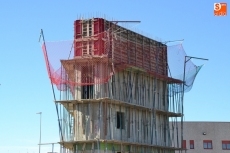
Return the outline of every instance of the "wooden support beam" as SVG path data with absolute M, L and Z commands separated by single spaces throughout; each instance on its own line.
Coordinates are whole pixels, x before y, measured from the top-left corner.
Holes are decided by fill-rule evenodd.
M 82 147 L 82 152 L 80 153 L 84 153 L 86 144 L 85 142 Z
M 92 142 L 92 144 L 91 153 L 94 153 L 94 142 Z

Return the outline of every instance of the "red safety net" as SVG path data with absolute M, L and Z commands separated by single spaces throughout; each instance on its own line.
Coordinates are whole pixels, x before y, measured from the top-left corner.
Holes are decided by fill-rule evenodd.
M 110 77 L 114 74 L 125 69 L 131 69 L 142 72 L 147 73 L 167 82 L 182 83 L 183 80 L 184 64 L 186 64 L 185 77 L 185 90 L 190 90 L 194 81 L 196 75 L 199 71 L 201 67 L 195 65 L 191 60 L 185 63 L 185 58 L 186 54 L 181 43 L 179 44 L 171 46 L 167 46 L 159 42 L 149 40 L 149 39 L 137 40 L 140 38 L 130 36 L 130 38 L 126 39 L 120 34 L 108 30 L 89 37 L 80 37 L 70 41 L 48 42 L 43 43 L 42 47 L 46 63 L 47 71 L 52 83 L 56 85 L 59 90 L 64 90 L 68 87 L 72 89 L 77 86 L 91 85 L 96 84 L 107 83 Z

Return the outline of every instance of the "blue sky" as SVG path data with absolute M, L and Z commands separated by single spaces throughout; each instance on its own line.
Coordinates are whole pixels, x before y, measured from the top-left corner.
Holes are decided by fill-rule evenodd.
M 73 38 L 73 22 L 80 15 L 88 16 L 105 15 L 109 18 L 120 20 L 139 20 L 142 22 L 134 27 L 138 31 L 155 39 L 165 41 L 179 39 L 184 39 L 183 46 L 188 55 L 193 56 L 201 57 L 209 59 L 196 78 L 193 88 L 190 92 L 185 94 L 185 117 L 186 121 L 229 121 L 229 110 L 230 106 L 229 89 L 230 83 L 229 79 L 230 73 L 229 47 L 230 41 L 230 15 L 223 17 L 217 17 L 213 15 L 213 3 L 218 1 L 190 1 L 178 0 L 172 1 L 164 0 L 160 1 L 150 0 L 127 0 L 123 2 L 120 0 L 97 0 L 53 1 L 48 1 L 42 0 L 36 1 L 26 0 L 18 1 L 17 0 L 0 1 L 0 32 L 1 36 L 0 55 L 0 101 L 1 105 L 0 118 L 0 152 L 21 152 L 38 153 L 39 129 L 39 117 L 36 113 L 42 110 L 42 142 L 58 142 L 58 133 L 57 118 L 53 100 L 52 92 L 46 69 L 42 51 L 38 40 L 41 28 L 43 28 L 45 34 L 46 40 L 69 40 Z M 42 147 L 44 152 L 51 151 L 51 146 L 48 148 Z M 230 5 L 230 0 L 224 1 Z

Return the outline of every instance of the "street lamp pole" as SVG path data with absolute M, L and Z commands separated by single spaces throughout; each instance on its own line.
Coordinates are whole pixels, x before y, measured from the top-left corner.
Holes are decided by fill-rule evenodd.
M 40 153 L 41 143 L 41 124 L 42 112 L 39 112 L 35 114 L 40 114 L 40 132 L 39 145 L 39 153 Z

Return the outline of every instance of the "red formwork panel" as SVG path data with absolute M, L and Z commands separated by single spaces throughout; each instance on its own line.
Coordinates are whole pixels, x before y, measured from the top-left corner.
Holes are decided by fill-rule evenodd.
M 77 39 L 82 37 L 82 24 L 81 20 L 76 20 L 74 23 L 74 39 Z M 74 56 L 82 56 L 82 43 L 80 40 L 79 42 L 75 41 L 74 42 Z
M 93 24 L 93 31 L 91 38 L 95 37 L 93 38 L 96 38 L 89 43 L 93 43 L 93 55 L 101 55 L 105 53 L 105 43 L 102 38 L 104 38 L 105 34 L 105 25 L 104 27 L 105 20 L 102 18 L 95 18 L 94 17 L 93 22 L 90 23 Z M 76 20 L 74 23 L 74 39 L 82 38 L 82 32 L 83 24 L 82 20 Z M 82 41 L 75 41 L 74 46 L 74 56 L 82 56 L 82 48 L 84 47 Z
M 93 21 L 94 27 L 93 25 L 94 29 L 94 35 L 97 39 L 98 37 L 98 39 L 94 41 L 94 55 L 101 55 L 105 53 L 105 43 L 102 39 L 104 36 L 105 28 L 104 24 L 105 20 L 101 18 L 94 18 L 94 23 Z
M 167 48 L 161 44 L 160 43 L 138 34 L 129 30 L 122 30 L 123 34 L 120 33 L 119 37 L 117 37 L 114 40 L 113 37 L 118 35 L 113 35 L 113 30 L 123 29 L 117 25 L 102 18 L 92 18 L 94 19 L 82 20 L 76 20 L 74 23 L 74 36 L 75 40 L 74 45 L 74 56 L 83 56 L 83 51 L 87 50 L 87 54 L 94 56 L 108 55 L 108 58 L 111 58 L 113 54 L 113 61 L 118 65 L 122 64 L 128 64 L 137 67 L 145 69 L 146 71 L 155 72 L 162 75 L 167 75 Z M 88 27 L 89 32 L 87 37 L 83 32 L 83 27 Z M 113 42 L 113 53 L 111 55 L 112 47 Z M 85 24 L 91 24 L 90 26 L 86 26 Z

